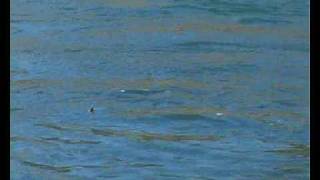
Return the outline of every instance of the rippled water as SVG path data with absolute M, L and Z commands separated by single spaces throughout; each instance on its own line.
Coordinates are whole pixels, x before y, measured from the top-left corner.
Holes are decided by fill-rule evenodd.
M 264 0 L 260 1 L 240 0 L 164 0 L 160 1 L 144 0 L 11 0 L 11 179 L 104 179 L 108 178 L 123 179 L 309 179 L 309 2 L 301 0 Z M 87 112 L 92 105 L 96 112 Z

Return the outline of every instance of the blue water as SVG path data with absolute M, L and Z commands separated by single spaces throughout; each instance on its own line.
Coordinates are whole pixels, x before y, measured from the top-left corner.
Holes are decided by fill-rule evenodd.
M 263 0 L 259 1 L 239 0 L 164 0 L 160 1 L 144 0 L 54 0 L 11 0 L 11 175 L 11 179 L 184 179 L 309 179 L 309 109 L 309 2 L 301 0 Z M 93 105 L 95 112 L 87 112 Z

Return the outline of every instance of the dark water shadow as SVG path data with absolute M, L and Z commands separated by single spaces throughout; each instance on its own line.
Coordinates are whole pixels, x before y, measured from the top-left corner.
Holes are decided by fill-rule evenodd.
M 108 166 L 100 165 L 78 165 L 60 166 L 53 165 L 38 163 L 34 163 L 36 162 L 22 160 L 21 162 L 25 165 L 31 167 L 33 167 L 46 170 L 54 171 L 60 173 L 66 173 L 70 172 L 75 168 L 80 168 L 97 169 L 95 168 L 104 169 L 109 168 Z
M 131 167 L 140 168 L 156 167 L 163 167 L 163 165 L 151 163 L 134 163 L 130 164 Z
M 131 137 L 139 140 L 148 141 L 158 140 L 163 141 L 179 142 L 180 141 L 216 141 L 220 139 L 220 137 L 211 135 L 189 135 L 169 134 L 152 133 L 146 132 L 139 132 L 127 130 L 122 130 L 106 129 L 100 130 L 102 129 L 91 129 L 92 133 L 96 135 L 104 136 L 117 137 L 126 137 L 130 138 Z
M 98 141 L 93 141 L 85 140 L 69 139 L 65 139 L 57 137 L 50 137 L 46 138 L 42 137 L 40 139 L 44 141 L 50 141 L 48 142 L 52 141 L 66 144 L 99 144 L 102 142 Z
M 25 110 L 23 108 L 19 108 L 15 107 L 16 108 L 10 108 L 10 112 L 20 111 Z
M 280 149 L 265 151 L 266 152 L 270 152 L 279 154 L 283 155 L 292 156 L 298 156 L 303 157 L 305 158 L 310 157 L 310 147 L 309 145 L 301 144 L 292 144 L 290 147 L 282 149 Z
M 72 169 L 72 167 L 70 166 L 55 166 L 46 164 L 42 164 L 29 161 L 22 161 L 23 164 L 28 166 L 42 169 L 54 171 L 60 173 L 66 173 L 71 171 Z
M 19 142 L 17 141 L 24 142 L 38 143 L 43 144 L 52 144 L 52 142 L 45 141 L 41 139 L 28 137 L 18 136 L 14 136 L 10 137 L 10 142 Z
M 34 126 L 44 127 L 50 129 L 52 129 L 60 131 L 84 131 L 86 130 L 75 127 L 71 127 L 61 126 L 55 124 L 43 123 L 38 123 L 33 125 L 36 125 Z

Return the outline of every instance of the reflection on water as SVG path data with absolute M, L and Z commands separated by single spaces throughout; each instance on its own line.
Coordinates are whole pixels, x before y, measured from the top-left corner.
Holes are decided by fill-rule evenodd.
M 11 151 L 11 179 L 104 179 L 108 178 L 135 179 L 309 179 L 309 173 L 309 28 L 309 2 L 300 0 L 286 1 L 232 1 L 218 0 L 188 1 L 166 0 L 162 1 L 140 0 L 73 0 L 69 1 L 11 0 L 11 7 Z M 95 112 L 87 111 L 94 106 Z

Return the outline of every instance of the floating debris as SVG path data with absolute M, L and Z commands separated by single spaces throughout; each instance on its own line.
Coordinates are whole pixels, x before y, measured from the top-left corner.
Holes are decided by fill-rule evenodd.
M 225 115 L 223 113 L 219 112 L 215 114 L 218 116 L 220 116 Z
M 158 94 L 163 93 L 166 91 L 164 90 L 159 90 L 143 89 L 130 89 L 124 90 L 126 89 L 121 89 L 120 92 L 123 93 L 130 95 L 141 95 L 143 96 L 154 95 Z

